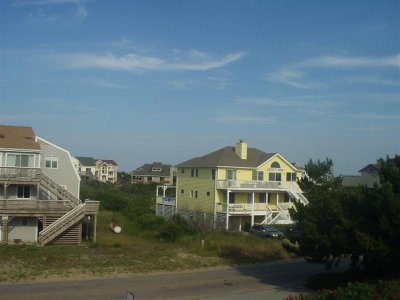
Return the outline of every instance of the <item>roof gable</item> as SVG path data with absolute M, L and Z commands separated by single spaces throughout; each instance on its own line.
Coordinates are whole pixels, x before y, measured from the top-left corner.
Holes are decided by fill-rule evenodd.
M 241 159 L 235 152 L 235 147 L 229 146 L 200 157 L 197 157 L 179 164 L 178 163 L 177 167 L 229 167 L 256 168 L 268 160 L 277 153 L 266 153 L 255 148 L 247 148 L 247 159 Z
M 136 176 L 156 176 L 167 177 L 171 175 L 171 168 L 172 166 L 168 164 L 168 165 L 163 164 L 160 162 L 155 162 L 152 164 L 145 164 L 133 171 L 132 174 Z
M 76 157 L 77 158 L 81 165 L 86 166 L 95 166 L 96 164 L 96 160 L 92 157 Z

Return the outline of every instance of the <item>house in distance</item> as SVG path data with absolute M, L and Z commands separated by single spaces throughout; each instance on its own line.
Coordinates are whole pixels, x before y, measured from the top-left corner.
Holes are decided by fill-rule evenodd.
M 164 164 L 160 162 L 154 162 L 151 164 L 145 164 L 133 171 L 132 170 L 132 174 L 131 183 L 145 183 L 143 184 L 151 183 L 155 183 L 165 185 L 172 185 L 174 181 L 174 170 L 170 164 Z

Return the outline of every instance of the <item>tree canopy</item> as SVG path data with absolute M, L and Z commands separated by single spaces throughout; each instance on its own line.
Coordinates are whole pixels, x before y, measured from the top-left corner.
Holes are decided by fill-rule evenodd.
M 376 274 L 399 273 L 400 269 L 400 155 L 392 159 L 380 160 L 379 165 L 381 185 L 370 188 L 361 186 L 356 188 L 345 189 L 340 185 L 341 177 L 333 177 L 331 170 L 333 163 L 328 159 L 322 163 L 318 160 L 315 164 L 312 160 L 306 165 L 306 170 L 313 181 L 306 179 L 300 183 L 310 202 L 307 206 L 298 203 L 295 210 L 291 211 L 292 218 L 297 222 L 302 231 L 299 243 L 301 253 L 311 261 L 323 262 L 331 265 L 346 256 L 351 258 L 354 265 L 359 267 L 363 270 Z

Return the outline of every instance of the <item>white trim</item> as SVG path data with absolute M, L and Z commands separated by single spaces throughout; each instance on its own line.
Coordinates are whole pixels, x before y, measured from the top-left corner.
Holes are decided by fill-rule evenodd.
M 293 169 L 297 171 L 301 171 L 302 170 L 298 169 L 289 162 L 281 155 L 278 153 L 277 153 L 263 163 L 257 167 L 257 169 L 261 167 L 267 163 L 274 158 L 278 156 L 287 164 L 293 168 Z
M 42 151 L 41 149 L 27 149 L 11 148 L 0 148 L 0 151 L 8 152 L 12 151 L 10 152 L 16 152 L 14 151 L 21 152 L 33 152 L 38 153 Z

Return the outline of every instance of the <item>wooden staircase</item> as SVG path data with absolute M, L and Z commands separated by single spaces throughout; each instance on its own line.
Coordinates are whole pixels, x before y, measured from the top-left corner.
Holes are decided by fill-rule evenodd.
M 77 224 L 84 218 L 85 214 L 85 203 L 80 203 L 80 204 L 68 212 L 60 218 L 50 224 L 50 225 L 46 227 L 39 233 L 39 237 L 38 241 L 41 245 L 45 245 L 53 240 L 62 233 L 69 229 L 73 226 Z M 78 234 L 79 236 L 79 231 Z
M 89 200 L 84 203 L 78 198 L 58 183 L 43 172 L 41 172 L 40 188 L 41 188 L 50 192 L 55 195 L 58 199 L 70 201 L 72 209 L 62 216 L 60 217 L 55 216 L 51 217 L 46 217 L 46 219 L 43 223 L 44 228 L 40 231 L 38 240 L 39 244 L 44 245 L 49 243 L 56 244 L 79 244 L 81 239 L 81 222 L 85 215 L 94 215 L 98 213 L 99 201 L 91 201 Z
M 46 190 L 50 191 L 52 193 L 56 196 L 61 200 L 67 200 L 71 201 L 74 205 L 75 206 L 81 203 L 81 200 L 75 196 L 70 192 L 54 180 L 48 176 L 43 172 L 41 172 L 41 175 L 40 186 Z

